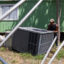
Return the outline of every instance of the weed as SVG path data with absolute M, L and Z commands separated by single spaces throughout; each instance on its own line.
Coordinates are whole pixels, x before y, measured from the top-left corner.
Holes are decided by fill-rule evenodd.
M 61 49 L 56 58 L 59 60 L 60 59 L 64 57 L 64 49 Z
M 5 47 L 1 47 L 0 50 L 1 51 L 6 51 L 6 48 Z
M 20 57 L 21 56 L 26 59 L 28 58 L 29 59 L 39 59 L 39 60 L 43 59 L 44 55 L 44 54 L 34 56 L 29 53 L 20 53 Z
M 14 61 L 13 59 L 12 63 L 16 63 L 15 59 Z

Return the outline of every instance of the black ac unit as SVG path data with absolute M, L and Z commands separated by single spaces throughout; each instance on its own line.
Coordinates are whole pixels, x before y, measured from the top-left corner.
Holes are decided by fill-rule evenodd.
M 20 52 L 28 52 L 34 55 L 38 54 L 42 54 L 46 53 L 53 40 L 54 37 L 53 32 L 45 30 L 46 29 L 41 29 L 30 27 L 19 27 L 21 28 L 17 28 L 19 29 L 14 33 L 12 43 L 12 48 Z

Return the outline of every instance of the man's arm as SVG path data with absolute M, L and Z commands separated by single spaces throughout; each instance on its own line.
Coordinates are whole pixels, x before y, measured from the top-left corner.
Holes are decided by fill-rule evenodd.
M 58 32 L 58 25 L 56 23 L 56 30 L 54 30 L 55 33 Z

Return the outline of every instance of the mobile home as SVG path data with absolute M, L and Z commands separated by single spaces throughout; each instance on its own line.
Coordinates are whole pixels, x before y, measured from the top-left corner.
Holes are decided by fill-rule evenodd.
M 56 22 L 57 20 L 57 5 L 56 7 L 57 3 L 56 5 L 56 0 L 46 0 L 48 1 L 44 0 L 39 6 L 30 16 L 21 26 L 34 27 L 45 29 L 47 29 L 48 23 L 49 25 L 49 20 L 52 18 L 54 18 Z M 18 23 L 29 11 L 39 0 L 26 0 L 26 1 L 11 13 L 5 18 L 1 21 L 0 22 L 0 33 L 3 33 L 7 31 L 7 30 L 11 30 L 17 25 L 15 24 L 19 24 Z M 6 11 L 8 10 L 18 2 L 20 0 L 0 0 L 0 18 L 4 13 L 8 12 Z M 61 7 L 62 11 L 61 9 L 62 13 L 61 14 L 60 24 L 61 28 L 60 26 L 61 32 L 64 32 L 64 11 L 63 13 L 64 9 L 63 7 L 64 5 L 64 1 L 62 0 L 61 1 L 60 3 Z

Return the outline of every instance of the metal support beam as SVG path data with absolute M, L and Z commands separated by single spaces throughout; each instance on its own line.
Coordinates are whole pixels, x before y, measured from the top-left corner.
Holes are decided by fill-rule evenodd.
M 48 64 L 52 64 L 53 61 L 58 53 L 64 45 L 64 41 L 63 41 L 60 46 L 59 46 L 57 50 L 51 59 Z
M 0 61 L 4 64 L 8 64 L 4 59 L 0 57 Z
M 57 36 L 56 36 L 51 44 L 49 48 L 42 61 L 41 64 L 45 64 L 44 63 L 48 55 L 54 44 L 57 39 Z
M 6 37 L 0 44 L 0 48 L 8 39 L 19 27 L 28 17 L 32 14 L 37 7 L 41 4 L 43 0 L 39 0 L 33 8 L 25 15 L 23 19 L 21 19 L 21 20 L 16 26 Z

